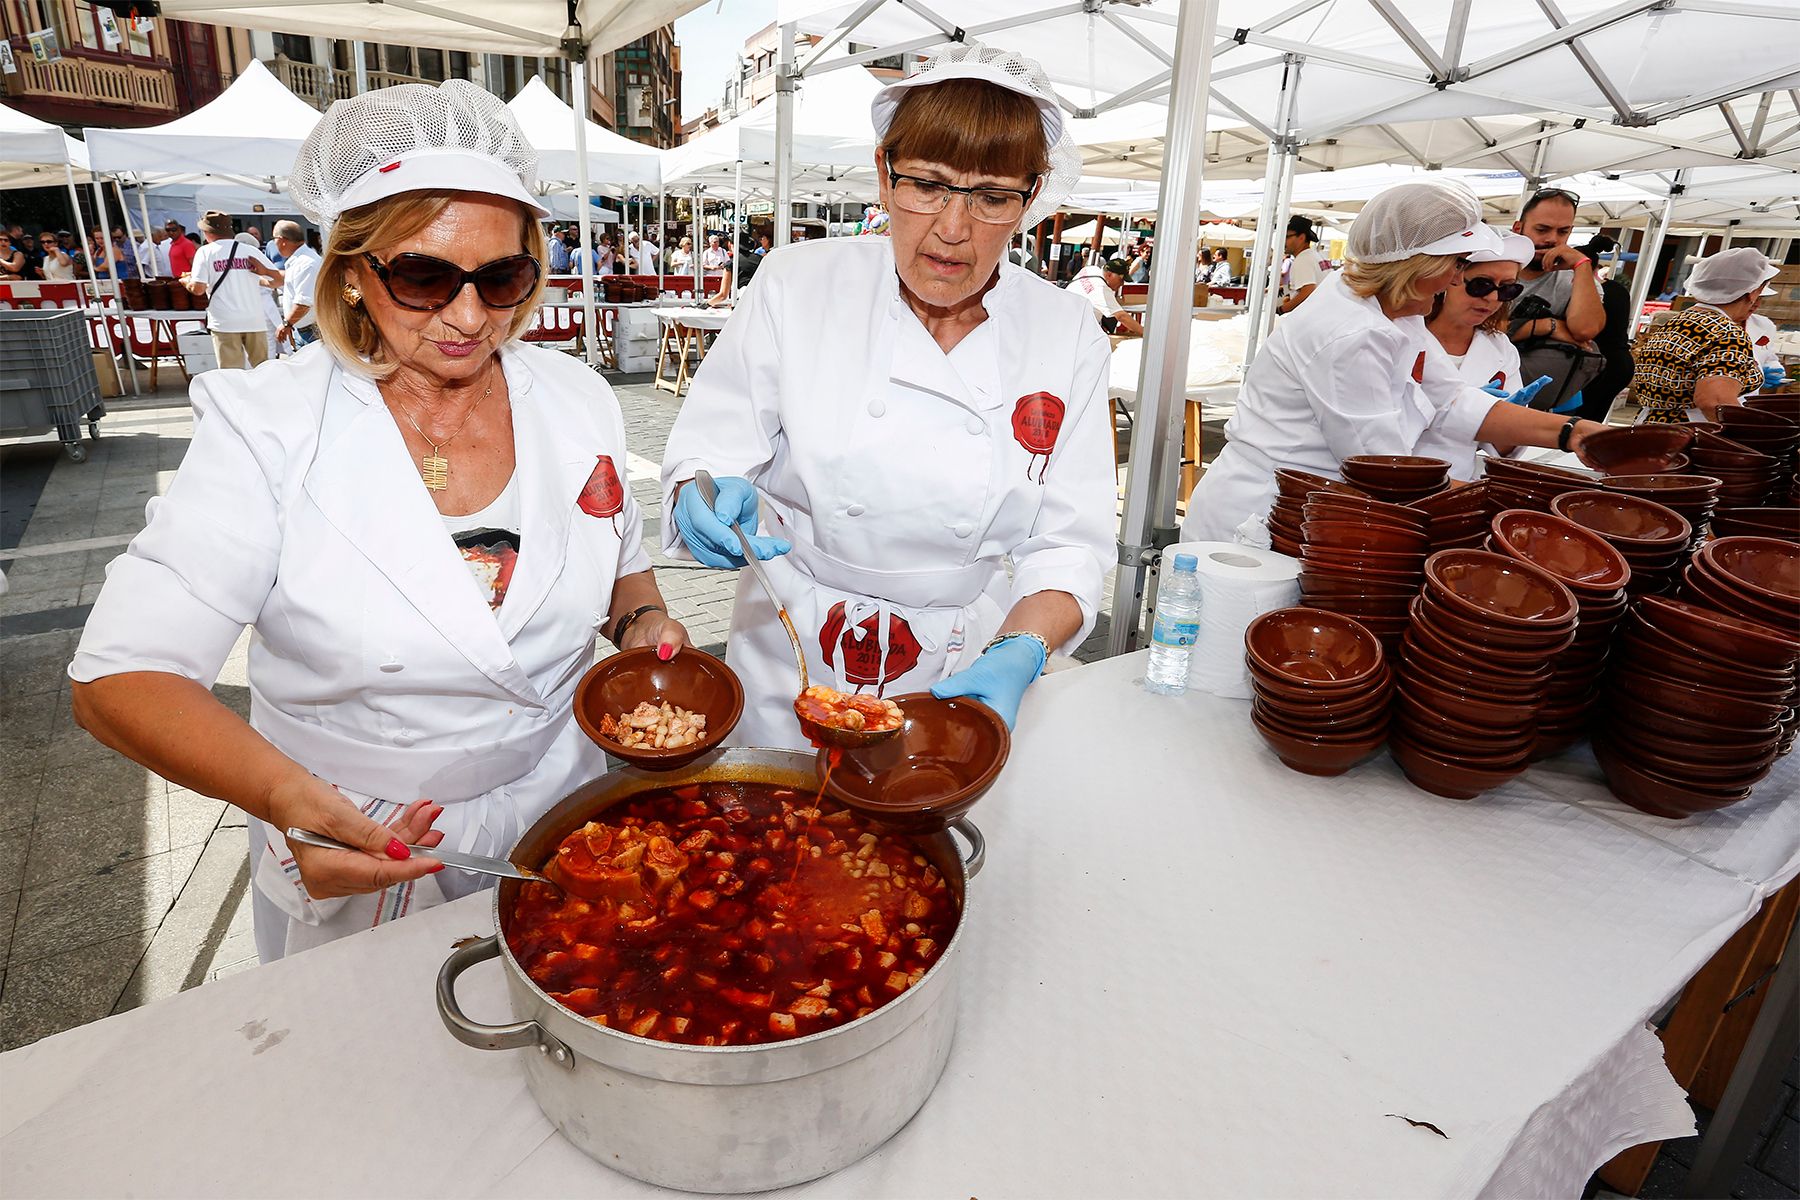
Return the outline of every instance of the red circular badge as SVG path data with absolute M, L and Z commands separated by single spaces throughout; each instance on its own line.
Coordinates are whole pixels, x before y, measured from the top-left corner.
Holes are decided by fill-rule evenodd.
M 1048 459 L 1054 450 L 1066 410 L 1064 401 L 1048 392 L 1038 392 L 1021 397 L 1016 403 L 1012 416 L 1012 428 L 1015 438 L 1031 457 L 1027 470 L 1027 479 L 1031 479 L 1031 469 L 1040 455 L 1045 459 L 1039 470 L 1038 481 L 1041 485 L 1048 463 Z
M 1411 373 L 1413 380 L 1417 383 L 1423 383 L 1426 360 L 1426 351 L 1421 351 L 1416 358 Z
M 839 672 L 840 676 L 858 690 L 866 686 L 875 686 L 878 697 L 885 686 L 904 675 L 918 664 L 922 650 L 907 621 L 899 614 L 889 614 L 888 645 L 884 671 L 878 635 L 879 614 L 872 614 L 856 627 L 862 636 L 854 637 L 846 627 L 846 605 L 841 601 L 833 605 L 820 631 L 820 645 L 825 663 Z
M 623 505 L 623 488 L 612 459 L 607 455 L 600 455 L 578 498 L 577 504 L 583 512 L 595 518 L 614 518 L 615 532 L 617 528 L 616 516 L 621 513 Z

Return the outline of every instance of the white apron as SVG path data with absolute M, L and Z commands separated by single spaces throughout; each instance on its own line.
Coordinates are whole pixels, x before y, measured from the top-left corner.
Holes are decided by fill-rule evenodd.
M 249 666 L 251 724 L 275 746 L 383 822 L 419 797 L 442 804 L 446 848 L 502 855 L 521 831 L 569 791 L 604 771 L 604 758 L 571 721 L 573 687 L 588 665 L 616 578 L 648 568 L 638 511 L 618 469 L 626 453 L 621 417 L 605 383 L 577 362 L 549 350 L 512 347 L 502 352 L 512 407 L 521 510 L 521 550 L 503 607 L 490 610 L 447 532 L 375 384 L 337 369 L 321 345 L 249 372 L 213 371 L 195 381 L 196 438 L 167 497 L 152 502 L 148 526 L 113 565 L 70 672 L 76 680 L 144 669 L 175 671 L 210 686 L 245 624 L 253 628 Z M 321 902 L 306 896 L 280 834 L 250 821 L 258 948 L 265 961 L 481 887 L 484 880 L 453 870 L 381 893 Z
M 1105 383 L 1108 348 L 1085 302 L 1009 266 L 984 301 L 990 317 L 946 356 L 901 299 L 885 239 L 810 243 L 770 253 L 699 373 L 670 437 L 664 468 L 665 497 L 698 469 L 750 478 L 763 495 L 763 532 L 791 540 L 795 550 L 764 565 L 802 639 L 812 680 L 842 689 L 890 696 L 921 690 L 974 661 L 1018 598 L 1046 589 L 1074 595 L 1086 618 L 1070 649 L 1091 624 L 1113 535 L 1114 470 Z M 726 656 L 746 688 L 746 712 L 732 738 L 737 744 L 805 748 L 790 706 L 798 687 L 792 649 L 768 599 L 747 571 L 740 580 Z M 685 556 L 672 520 L 663 522 L 664 549 Z

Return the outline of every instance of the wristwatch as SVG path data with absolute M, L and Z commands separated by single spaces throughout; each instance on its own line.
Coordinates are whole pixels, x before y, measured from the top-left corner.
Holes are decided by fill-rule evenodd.
M 1581 419 L 1578 415 L 1570 417 L 1560 429 L 1557 440 L 1557 450 L 1567 452 L 1570 448 L 1571 437 Z
M 651 611 L 666 612 L 662 605 L 653 603 L 644 605 L 618 619 L 609 637 L 614 646 L 622 649 L 622 640 L 629 628 L 642 616 Z

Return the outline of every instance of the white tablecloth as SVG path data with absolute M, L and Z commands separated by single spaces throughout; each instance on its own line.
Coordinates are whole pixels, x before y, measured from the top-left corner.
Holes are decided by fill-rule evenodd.
M 723 329 L 733 311 L 729 308 L 683 306 L 653 309 L 654 314 L 663 325 L 676 324 L 692 329 L 700 329 L 712 331 Z
M 987 867 L 973 885 L 959 1038 L 938 1091 L 911 1124 L 867 1160 L 793 1192 L 818 1197 L 1569 1196 L 1618 1148 L 1691 1131 L 1692 1121 L 1644 1023 L 1749 915 L 1797 852 L 1793 756 L 1746 806 L 1681 825 L 1618 812 L 1588 759 L 1570 755 L 1472 803 L 1444 801 L 1410 787 L 1385 756 L 1333 781 L 1286 771 L 1251 733 L 1245 703 L 1201 695 L 1151 697 L 1135 684 L 1145 661 L 1136 655 L 1047 676 L 1027 698 L 1010 766 L 974 815 L 990 840 Z M 0 1160 L 12 1195 L 647 1195 L 653 1191 L 591 1162 L 553 1132 L 525 1091 L 516 1053 L 478 1052 L 450 1040 L 433 1011 L 433 975 L 457 938 L 491 931 L 483 894 L 0 1056 Z M 489 1021 L 509 1014 L 497 964 L 463 976 L 464 1009 Z

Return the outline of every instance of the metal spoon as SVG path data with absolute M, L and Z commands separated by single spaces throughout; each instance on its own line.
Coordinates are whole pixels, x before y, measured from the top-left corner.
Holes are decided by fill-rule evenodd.
M 804 733 L 815 745 L 851 749 L 861 748 L 887 740 L 899 731 L 899 726 L 889 730 L 847 730 L 824 725 L 806 716 L 800 708 L 800 700 L 810 685 L 804 649 L 784 603 L 774 589 L 753 549 L 748 536 L 739 523 L 733 522 L 730 527 L 737 536 L 745 562 L 775 606 L 777 615 L 790 639 L 796 658 L 800 687 L 794 703 L 795 715 Z M 692 482 L 708 506 L 715 507 L 717 494 L 716 484 L 708 471 L 697 469 Z
M 561 885 L 542 873 L 518 866 L 507 860 L 465 853 L 434 847 L 411 845 L 406 848 L 414 855 L 432 858 L 451 866 L 481 874 L 524 881 L 546 883 L 562 892 Z M 284 832 L 289 841 L 321 848 L 349 850 L 361 853 L 362 849 L 308 830 L 291 827 Z

